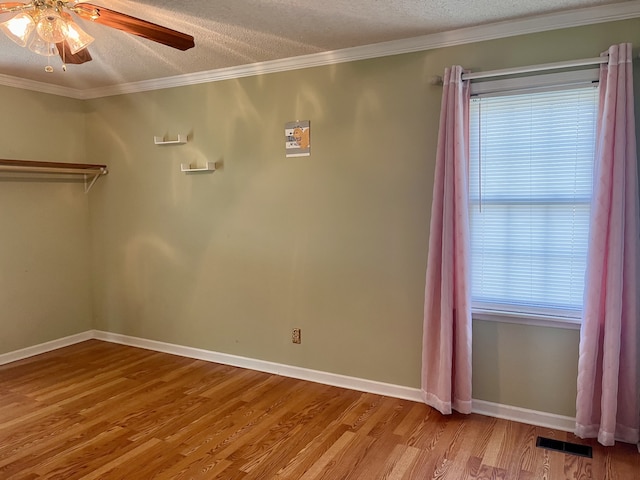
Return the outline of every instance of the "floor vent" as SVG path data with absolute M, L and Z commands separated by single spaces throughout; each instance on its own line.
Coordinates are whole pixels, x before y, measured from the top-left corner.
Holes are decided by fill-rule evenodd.
M 538 447 L 570 454 L 585 457 L 592 458 L 592 447 L 584 445 L 567 442 L 543 437 L 537 437 L 536 447 Z

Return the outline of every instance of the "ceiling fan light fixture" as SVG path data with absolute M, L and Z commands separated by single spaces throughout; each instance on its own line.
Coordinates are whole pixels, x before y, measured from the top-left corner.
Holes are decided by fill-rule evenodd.
M 46 56 L 48 57 L 58 55 L 58 50 L 55 43 L 48 42 L 43 39 L 38 35 L 34 35 L 28 46 L 29 50 L 39 55 Z
M 30 14 L 22 12 L 7 21 L 0 24 L 0 28 L 5 34 L 9 38 L 21 47 L 25 47 L 30 36 L 36 26 L 36 24 Z
M 79 27 L 76 23 L 71 20 L 67 20 L 67 32 L 66 41 L 72 54 L 74 55 L 85 48 L 95 40 L 95 39 Z
M 0 23 L 0 29 L 15 43 L 37 54 L 48 57 L 59 55 L 64 63 L 79 65 L 93 60 L 87 47 L 95 40 L 74 22 L 71 13 L 84 20 L 89 21 L 183 51 L 195 47 L 193 36 L 141 19 L 81 0 L 25 0 L 18 2 L 0 0 L 0 13 L 15 13 L 14 17 L 8 21 Z M 54 69 L 48 63 L 44 70 L 50 73 Z M 67 68 L 63 64 L 63 71 Z
M 36 27 L 36 31 L 41 38 L 46 42 L 53 43 L 57 43 L 62 41 L 65 39 L 66 35 L 67 26 L 65 21 L 56 10 L 50 8 L 41 12 Z

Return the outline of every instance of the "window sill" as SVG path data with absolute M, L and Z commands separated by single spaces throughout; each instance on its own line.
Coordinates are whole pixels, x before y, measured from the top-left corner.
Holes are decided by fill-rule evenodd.
M 575 330 L 579 330 L 581 326 L 581 320 L 576 318 L 559 317 L 520 313 L 502 312 L 479 310 L 472 310 L 472 319 L 476 320 L 536 326 L 558 328 Z

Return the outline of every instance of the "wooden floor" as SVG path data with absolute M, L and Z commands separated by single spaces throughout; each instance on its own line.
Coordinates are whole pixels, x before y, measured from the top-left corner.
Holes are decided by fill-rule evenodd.
M 477 415 L 445 417 L 423 404 L 312 383 L 92 340 L 22 361 L 0 367 L 0 479 L 32 479 L 270 479 L 394 479 L 527 479 L 564 479 L 629 480 L 640 479 L 640 457 L 635 446 L 620 444 L 613 448 L 600 447 L 596 442 L 582 442 L 594 446 L 594 459 L 586 459 L 534 447 L 537 435 L 579 441 L 571 434 Z

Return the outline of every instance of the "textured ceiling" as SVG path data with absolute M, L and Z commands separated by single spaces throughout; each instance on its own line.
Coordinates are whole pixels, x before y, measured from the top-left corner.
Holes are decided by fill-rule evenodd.
M 89 48 L 94 61 L 81 65 L 69 65 L 66 73 L 61 70 L 61 61 L 56 57 L 51 58 L 54 73 L 44 72 L 47 59 L 18 46 L 0 33 L 0 74 L 83 90 L 211 70 L 408 38 L 467 27 L 543 14 L 622 2 L 613 0 L 329 0 L 306 2 L 291 0 L 235 0 L 231 2 L 208 0 L 193 0 L 182 2 L 167 0 L 93 0 L 96 4 L 190 34 L 195 37 L 195 48 L 183 52 L 103 26 L 84 21 L 77 22 L 97 40 Z M 0 14 L 0 21 L 9 20 L 10 14 Z

